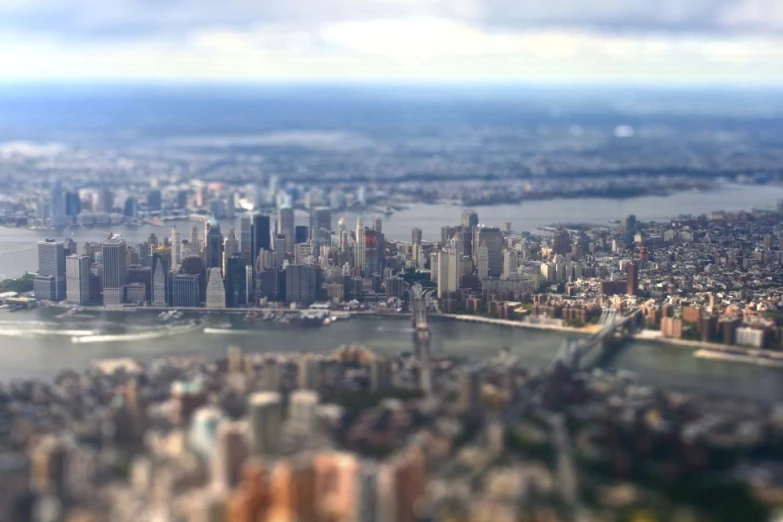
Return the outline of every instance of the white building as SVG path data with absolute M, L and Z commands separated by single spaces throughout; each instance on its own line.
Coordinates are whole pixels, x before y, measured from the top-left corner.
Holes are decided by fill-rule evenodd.
M 206 308 L 225 308 L 226 306 L 225 286 L 223 280 L 220 268 L 214 267 L 209 269 L 206 293 Z
M 66 258 L 66 297 L 67 301 L 79 304 L 87 304 L 89 297 L 90 257 L 85 255 L 71 255 Z
M 739 327 L 736 331 L 736 344 L 739 345 L 760 348 L 764 346 L 764 330 L 747 327 Z

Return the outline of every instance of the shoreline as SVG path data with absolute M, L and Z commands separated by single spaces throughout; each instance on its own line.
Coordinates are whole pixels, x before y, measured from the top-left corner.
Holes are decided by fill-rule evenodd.
M 643 330 L 629 336 L 632 340 L 668 346 L 691 351 L 694 358 L 715 359 L 725 360 L 729 362 L 769 367 L 783 368 L 783 352 L 753 348 L 735 345 L 667 338 L 661 336 L 659 331 L 651 330 Z M 589 327 L 578 328 L 551 324 L 540 324 L 518 321 L 467 315 L 449 314 L 441 314 L 432 317 L 441 317 L 452 320 L 471 322 L 540 330 L 546 330 L 559 333 L 586 335 L 592 333 Z

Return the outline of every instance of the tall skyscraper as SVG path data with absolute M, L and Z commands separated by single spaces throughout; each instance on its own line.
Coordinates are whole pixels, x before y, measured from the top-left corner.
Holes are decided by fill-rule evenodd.
M 478 243 L 480 247 L 482 243 L 486 244 L 488 257 L 488 277 L 498 277 L 502 274 L 503 266 L 503 258 L 502 252 L 504 243 L 502 234 L 499 228 L 493 227 L 479 226 L 477 230 Z
M 91 262 L 89 256 L 74 254 L 66 258 L 66 297 L 69 302 L 82 305 L 89 301 L 89 279 Z
M 173 225 L 171 233 L 171 254 L 172 266 L 176 272 L 177 268 L 178 269 L 181 263 L 182 255 L 182 240 L 181 235 L 176 226 L 177 225 Z
M 208 270 L 208 275 L 206 297 L 206 308 L 226 308 L 226 292 L 220 268 L 215 267 Z
M 232 227 L 230 230 L 228 235 L 225 239 L 223 245 L 223 254 L 222 267 L 224 275 L 226 270 L 226 262 L 228 257 L 236 253 L 241 253 L 239 242 L 236 236 L 235 229 Z
M 625 269 L 627 276 L 627 286 L 626 295 L 636 295 L 638 290 L 639 280 L 639 266 L 636 262 L 632 261 L 626 264 Z
M 51 188 L 50 195 L 49 225 L 56 228 L 65 226 L 70 220 L 66 220 L 65 196 L 59 181 Z
M 225 282 L 225 306 L 230 307 L 245 307 L 247 303 L 246 271 L 245 269 L 244 258 L 241 253 L 236 252 L 226 257 Z
M 365 228 L 361 217 L 358 217 L 356 225 L 356 238 L 354 256 L 354 267 L 360 270 L 364 270 L 366 257 L 365 248 Z
M 437 274 L 438 294 L 438 298 L 443 298 L 446 293 L 456 291 L 459 287 L 459 283 L 462 272 L 462 255 L 456 249 L 452 248 L 447 250 L 441 251 L 438 255 L 438 269 Z
M 487 247 L 486 242 L 482 242 L 478 249 L 478 259 L 477 266 L 478 276 L 480 280 L 488 279 L 489 275 L 489 252 Z
M 270 250 L 272 249 L 271 240 L 271 225 L 270 216 L 265 214 L 257 214 L 253 216 L 252 229 L 252 236 L 253 242 L 251 263 L 254 264 L 260 249 Z
M 508 280 L 513 280 L 517 278 L 518 272 L 518 256 L 516 251 L 511 249 L 505 249 L 503 252 L 503 271 L 502 278 Z
M 637 221 L 635 215 L 631 214 L 626 218 L 625 227 L 625 238 L 626 246 L 632 246 L 634 243 L 634 239 L 637 232 Z
M 65 197 L 65 214 L 70 217 L 75 218 L 81 213 L 81 201 L 78 192 L 66 192 Z
M 286 239 L 286 252 L 288 253 L 293 252 L 293 248 L 295 236 L 295 221 L 293 208 L 289 206 L 283 206 L 278 209 L 278 234 L 284 235 Z
M 419 244 L 419 246 L 422 242 L 422 229 L 418 228 L 413 228 L 412 231 L 412 244 Z
M 279 449 L 282 420 L 282 407 L 280 394 L 275 392 L 259 392 L 250 396 L 248 403 L 248 408 L 250 420 L 251 442 L 251 455 L 257 456 L 275 453 Z
M 275 241 L 274 247 L 275 257 L 275 268 L 282 269 L 284 262 L 286 258 L 286 238 L 282 235 L 278 235 Z
M 572 247 L 571 234 L 566 230 L 561 228 L 553 235 L 553 254 L 561 254 L 563 255 L 571 253 Z
M 34 289 L 36 298 L 54 301 L 60 301 L 66 298 L 66 274 L 65 247 L 63 242 L 52 239 L 48 239 L 38 242 L 38 273 L 34 282 Z
M 198 231 L 198 227 L 194 225 L 191 229 L 191 232 L 189 244 L 192 255 L 201 255 L 201 244 Z
M 206 290 L 206 271 L 204 261 L 201 256 L 192 255 L 183 259 L 182 265 L 179 271 L 183 274 L 196 275 L 199 282 L 199 297 L 205 296 Z
M 311 239 L 318 240 L 319 244 L 323 244 L 326 242 L 330 242 L 332 227 L 332 220 L 331 209 L 328 207 L 316 207 L 311 211 L 310 232 Z
M 461 215 L 461 227 L 472 229 L 478 226 L 479 222 L 478 215 L 474 210 L 468 209 L 464 209 Z
M 219 224 L 213 217 L 208 224 L 208 230 L 206 239 L 205 262 L 207 270 L 214 268 L 222 268 L 223 238 L 221 233 Z
M 254 280 L 253 267 L 250 265 L 245 265 L 245 294 L 246 300 L 245 305 L 250 306 L 254 303 L 254 297 L 255 293 L 254 288 Z
M 173 289 L 172 304 L 176 307 L 195 307 L 199 305 L 200 301 L 199 279 L 197 275 L 189 274 L 178 274 L 173 277 Z
M 297 225 L 295 228 L 295 244 L 300 244 L 309 242 L 310 238 L 310 227 L 303 225 Z
M 255 256 L 253 252 L 253 225 L 252 216 L 244 215 L 239 219 L 239 234 L 240 248 L 246 265 L 253 265 Z
M 123 209 L 123 214 L 126 218 L 130 218 L 134 219 L 138 217 L 138 200 L 134 196 L 130 196 L 126 198 Z
M 363 251 L 364 255 L 364 264 L 361 268 L 365 278 L 381 272 L 382 267 L 380 257 L 379 240 L 383 236 L 374 230 L 365 230 L 364 235 L 364 247 Z
M 118 305 L 123 303 L 124 299 L 124 290 L 127 279 L 127 249 L 126 242 L 122 239 L 112 238 L 102 244 L 103 264 L 103 283 L 104 305 Z
M 286 293 L 286 300 L 291 303 L 311 304 L 316 301 L 318 279 L 317 268 L 312 266 L 290 265 L 285 269 Z
M 156 253 L 152 255 L 152 288 L 151 301 L 154 306 L 167 306 L 170 301 L 169 276 L 169 270 L 165 258 L 162 254 Z
M 162 194 L 160 190 L 156 189 L 151 189 L 147 194 L 147 204 L 149 212 L 160 212 L 162 209 Z

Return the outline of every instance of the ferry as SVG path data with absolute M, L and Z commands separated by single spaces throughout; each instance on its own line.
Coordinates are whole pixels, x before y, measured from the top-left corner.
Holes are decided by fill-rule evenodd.
M 161 312 L 158 317 L 163 321 L 179 319 L 183 317 L 183 313 L 181 311 L 174 309 L 176 310 L 169 310 Z

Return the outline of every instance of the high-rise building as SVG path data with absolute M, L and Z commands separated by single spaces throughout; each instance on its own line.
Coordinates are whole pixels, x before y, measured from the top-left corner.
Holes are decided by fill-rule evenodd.
M 382 220 L 380 217 L 376 217 L 374 221 L 374 231 L 380 234 L 383 232 L 382 224 Z
M 370 386 L 373 391 L 382 391 L 391 387 L 392 383 L 392 364 L 390 360 L 384 357 L 379 356 L 372 360 L 370 370 Z
M 66 192 L 65 197 L 65 214 L 70 217 L 75 218 L 81 213 L 81 201 L 78 192 Z
M 66 297 L 69 302 L 81 305 L 86 304 L 89 300 L 89 284 L 90 266 L 91 262 L 89 256 L 74 254 L 66 257 Z
M 307 389 L 300 389 L 292 392 L 289 401 L 289 411 L 288 420 L 302 433 L 312 433 L 315 428 L 316 412 L 319 402 L 319 394 L 313 390 Z
M 229 235 L 225 239 L 223 245 L 223 249 L 222 270 L 225 275 L 226 269 L 226 264 L 228 257 L 235 253 L 241 253 L 239 242 L 237 238 L 235 233 L 235 229 L 232 227 L 229 232 Z
M 146 267 L 139 265 L 133 265 L 128 267 L 128 276 L 127 281 L 128 285 L 132 284 L 137 285 L 139 284 L 144 285 L 144 296 L 140 299 L 135 299 L 135 301 L 146 301 L 151 302 L 152 284 L 152 271 L 151 267 Z M 126 295 L 128 301 L 131 301 L 130 297 Z
M 502 252 L 504 243 L 502 234 L 499 228 L 495 227 L 480 226 L 476 229 L 476 233 L 478 240 L 478 245 L 486 244 L 488 259 L 488 265 L 487 269 L 488 277 L 498 277 L 502 274 L 503 266 L 503 257 Z
M 638 290 L 639 280 L 639 265 L 635 262 L 631 262 L 626 264 L 625 269 L 627 276 L 627 286 L 626 295 L 636 295 Z
M 278 235 L 275 240 L 274 248 L 275 256 L 275 267 L 282 270 L 284 262 L 286 258 L 286 238 L 282 235 Z
M 252 305 L 254 302 L 254 297 L 255 293 L 254 288 L 254 280 L 253 267 L 250 265 L 244 265 L 245 275 L 245 296 L 246 298 L 245 305 L 248 306 Z
M 165 259 L 162 254 L 157 253 L 152 255 L 152 284 L 151 303 L 156 306 L 167 306 L 170 301 L 169 278 L 169 270 Z
M 518 258 L 517 251 L 510 249 L 505 249 L 503 252 L 503 271 L 502 278 L 508 280 L 512 280 L 517 279 L 518 273 Z
M 171 252 L 172 266 L 175 271 L 178 270 L 181 263 L 182 257 L 182 240 L 181 235 L 176 226 L 173 226 L 171 233 Z
M 489 277 L 489 251 L 486 242 L 482 242 L 478 249 L 478 254 L 477 267 L 478 275 L 479 279 L 483 281 Z
M 65 209 L 65 197 L 61 186 L 58 181 L 52 188 L 50 192 L 50 196 L 49 223 L 50 227 L 54 227 L 56 228 L 65 226 L 69 222 L 65 218 L 66 214 Z
M 198 227 L 194 225 L 191 229 L 191 232 L 189 244 L 192 255 L 196 255 L 201 256 L 201 243 L 198 232 Z
M 375 230 L 365 230 L 364 237 L 364 265 L 360 268 L 363 272 L 365 278 L 381 272 L 382 268 L 380 256 L 379 241 L 382 243 L 382 234 L 378 234 Z
M 226 308 L 226 292 L 220 268 L 215 267 L 208 270 L 208 275 L 206 297 L 206 308 Z
M 286 237 L 286 252 L 288 253 L 293 252 L 293 248 L 295 236 L 295 221 L 293 208 L 288 205 L 282 206 L 278 209 L 278 234 Z
M 364 270 L 366 257 L 365 242 L 365 228 L 361 217 L 357 218 L 356 228 L 354 254 L 354 267 L 360 270 Z
M 479 221 L 478 214 L 474 210 L 464 209 L 461 215 L 461 227 L 471 229 L 478 227 Z
M 134 219 L 138 217 L 138 213 L 139 209 L 138 201 L 135 196 L 130 196 L 126 198 L 123 208 L 123 214 L 125 217 Z
M 225 282 L 225 306 L 230 307 L 242 307 L 246 306 L 248 297 L 246 279 L 246 268 L 244 262 L 244 258 L 241 253 L 236 252 L 226 257 Z M 251 272 L 251 281 L 252 279 L 252 270 Z
M 625 227 L 625 241 L 627 246 L 632 246 L 634 243 L 634 239 L 637 232 L 637 223 L 635 215 L 631 214 L 626 218 Z
M 572 247 L 571 235 L 566 229 L 561 228 L 553 235 L 553 253 L 557 255 L 558 254 L 565 255 L 571 253 Z
M 290 265 L 285 269 L 285 275 L 286 301 L 292 303 L 311 304 L 316 301 L 318 278 L 317 268 L 312 266 Z
M 114 195 L 111 190 L 106 187 L 100 189 L 97 193 L 97 203 L 95 206 L 95 212 L 112 213 L 114 206 Z
M 66 270 L 65 247 L 63 242 L 52 239 L 48 239 L 38 242 L 38 272 L 34 282 L 34 289 L 36 298 L 54 301 L 60 301 L 66 298 Z
M 248 403 L 251 437 L 251 455 L 257 456 L 275 453 L 279 449 L 282 420 L 282 407 L 280 394 L 275 392 L 259 392 L 250 396 Z
M 197 276 L 199 283 L 199 296 L 202 297 L 206 295 L 206 274 L 207 274 L 204 262 L 201 256 L 191 255 L 184 258 L 180 269 L 180 273 Z
M 462 255 L 456 249 L 452 249 L 441 251 L 438 255 L 438 264 L 437 283 L 438 287 L 437 294 L 439 299 L 444 297 L 446 293 L 452 292 L 456 291 L 459 287 L 460 276 L 462 275 Z
M 263 214 L 257 214 L 253 216 L 252 225 L 252 236 L 253 242 L 251 256 L 251 263 L 255 264 L 256 257 L 261 249 L 267 250 L 271 250 L 271 229 L 270 216 Z
M 160 212 L 162 209 L 162 194 L 160 190 L 156 189 L 153 189 L 147 192 L 147 207 L 150 212 Z
M 239 234 L 240 248 L 246 265 L 253 266 L 256 253 L 253 253 L 253 225 L 252 216 L 244 215 L 239 219 Z
M 419 246 L 422 242 L 422 229 L 418 228 L 413 228 L 412 231 L 412 244 L 419 244 Z
M 221 233 L 219 224 L 213 217 L 208 224 L 208 231 L 206 235 L 205 264 L 207 270 L 214 268 L 222 268 L 223 250 L 223 237 Z
M 300 244 L 308 242 L 310 238 L 310 230 L 308 226 L 302 225 L 297 225 L 295 228 L 295 244 Z
M 331 209 L 328 207 L 316 207 L 311 211 L 310 230 L 310 238 L 316 240 L 321 244 L 330 242 L 332 227 L 332 220 Z
M 103 264 L 103 283 L 104 305 L 118 305 L 123 303 L 124 299 L 124 288 L 127 281 L 127 249 L 126 242 L 122 239 L 112 238 L 102 244 Z
M 176 194 L 176 207 L 179 209 L 186 209 L 188 205 L 188 194 L 187 190 L 178 190 Z
M 191 274 L 176 274 L 173 278 L 173 291 L 172 304 L 176 307 L 194 307 L 198 306 L 200 302 L 199 279 L 197 275 Z

